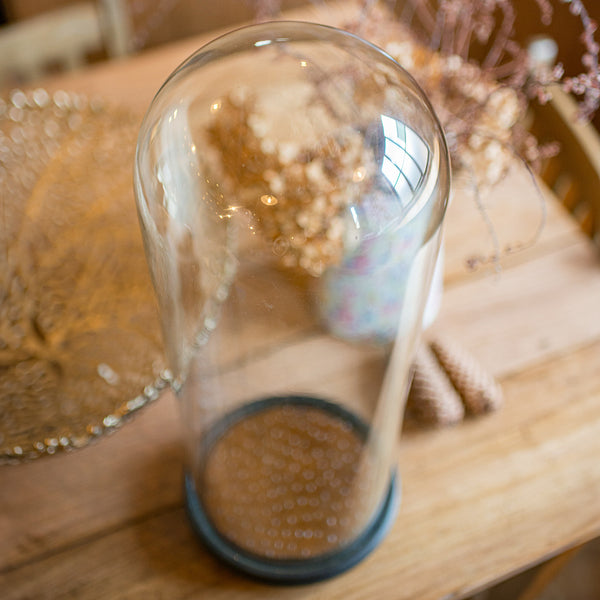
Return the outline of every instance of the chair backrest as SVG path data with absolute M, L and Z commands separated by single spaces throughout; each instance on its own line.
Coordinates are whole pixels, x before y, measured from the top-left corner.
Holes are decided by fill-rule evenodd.
M 127 0 L 97 0 L 101 27 L 103 32 L 106 50 L 109 57 L 117 57 L 129 54 L 132 50 L 133 29 L 129 14 Z
M 129 33 L 123 0 L 102 0 L 97 4 L 90 1 L 67 6 L 26 20 L 0 27 L 0 87 L 16 82 L 29 82 L 41 76 L 51 68 L 67 70 L 76 68 L 84 64 L 91 53 L 105 52 L 112 57 L 126 54 L 128 50 L 128 37 Z
M 583 230 L 588 235 L 600 246 L 600 135 L 593 125 L 578 118 L 578 108 L 575 99 L 555 84 L 549 88 L 551 99 L 545 104 L 532 104 L 530 114 L 532 132 L 541 144 L 557 142 L 561 145 L 559 154 L 547 160 L 543 166 L 541 177 L 562 203 L 573 215 Z M 538 36 L 531 41 L 528 48 L 533 68 L 552 68 L 557 58 L 558 45 L 552 38 L 545 36 Z
M 540 143 L 557 141 L 560 145 L 560 152 L 543 165 L 541 177 L 565 206 L 574 216 L 582 228 L 596 243 L 600 248 L 600 136 L 592 124 L 577 119 L 578 108 L 575 100 L 557 86 L 551 88 L 552 99 L 546 104 L 533 107 L 533 123 L 531 129 Z

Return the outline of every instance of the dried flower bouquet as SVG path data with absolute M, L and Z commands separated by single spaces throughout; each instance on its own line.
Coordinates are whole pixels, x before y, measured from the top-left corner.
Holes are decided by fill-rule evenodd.
M 446 131 L 451 149 L 455 171 L 465 170 L 475 177 L 479 191 L 498 182 L 514 155 L 536 168 L 543 158 L 558 152 L 556 144 L 540 148 L 534 138 L 521 127 L 520 119 L 530 100 L 545 102 L 550 98 L 549 87 L 554 82 L 580 99 L 580 117 L 590 119 L 600 107 L 600 87 L 599 46 L 594 37 L 597 26 L 581 0 L 523 0 L 518 4 L 509 0 L 362 0 L 349 12 L 344 8 L 343 20 L 336 22 L 333 16 L 342 5 L 333 5 L 322 0 L 312 0 L 325 21 L 353 31 L 385 49 L 411 72 L 430 96 Z M 582 73 L 567 76 L 561 63 L 548 65 L 534 61 L 526 45 L 518 41 L 515 32 L 520 10 L 527 3 L 537 10 L 540 34 L 551 23 L 557 8 L 564 4 L 580 25 Z M 277 0 L 257 0 L 258 19 L 276 18 L 281 2 Z
M 550 84 L 557 83 L 580 97 L 580 116 L 590 118 L 600 105 L 599 49 L 594 39 L 595 25 L 580 0 L 557 0 L 561 4 L 569 4 L 570 11 L 580 19 L 585 72 L 567 78 L 561 65 L 535 63 L 527 48 L 517 43 L 514 31 L 518 13 L 510 0 L 406 0 L 402 1 L 362 0 L 356 4 L 335 5 L 315 0 L 318 16 L 325 22 L 353 31 L 384 49 L 414 76 L 430 98 L 446 132 L 455 176 L 467 182 L 481 211 L 485 212 L 483 198 L 486 192 L 500 182 L 517 158 L 529 167 L 537 168 L 543 159 L 559 152 L 557 144 L 539 145 L 522 123 L 529 101 L 548 101 Z M 286 197 L 288 210 L 263 211 L 262 225 L 268 238 L 281 243 L 282 262 L 287 266 L 300 267 L 313 276 L 320 276 L 328 266 L 339 262 L 343 251 L 342 211 L 352 200 L 352 189 L 358 193 L 355 170 L 358 164 L 369 164 L 373 160 L 360 154 L 360 140 L 352 139 L 325 141 L 321 154 L 318 148 L 311 153 L 299 148 L 279 148 L 276 153 L 262 134 L 251 100 L 227 99 L 220 118 L 211 128 L 212 143 L 220 148 L 225 160 L 224 169 L 233 175 L 241 151 L 254 163 L 244 177 L 236 176 L 241 191 L 259 185 L 268 190 L 263 201 Z M 343 169 L 348 171 L 349 193 L 345 199 L 336 193 L 318 194 L 315 202 L 308 204 L 304 196 L 314 198 L 313 190 L 327 189 L 329 175 L 339 178 Z M 269 0 L 256 3 L 258 20 L 273 19 L 278 13 L 280 2 Z M 529 0 L 537 7 L 541 26 L 549 23 L 553 15 L 551 0 Z M 501 253 L 492 226 L 485 216 L 495 247 L 490 260 L 496 263 Z M 324 155 L 333 150 L 337 162 L 322 169 Z M 279 221 L 269 218 L 278 214 Z

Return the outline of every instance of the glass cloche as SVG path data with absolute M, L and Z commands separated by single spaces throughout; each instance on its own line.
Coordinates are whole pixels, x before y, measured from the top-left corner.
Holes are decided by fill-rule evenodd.
M 297 22 L 276 22 L 242 28 L 207 44 L 175 70 L 156 95 L 141 127 L 136 158 L 135 190 L 147 256 L 160 309 L 163 334 L 186 431 L 185 494 L 192 523 L 209 548 L 230 564 L 255 576 L 283 582 L 305 582 L 329 577 L 354 565 L 375 547 L 392 523 L 398 502 L 397 443 L 411 373 L 410 369 L 439 248 L 441 226 L 449 194 L 449 162 L 443 133 L 427 99 L 410 75 L 381 50 L 351 34 L 326 26 Z

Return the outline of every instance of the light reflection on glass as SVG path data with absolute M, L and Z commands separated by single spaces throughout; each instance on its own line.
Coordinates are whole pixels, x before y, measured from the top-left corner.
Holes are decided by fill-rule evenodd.
M 366 171 L 364 167 L 358 167 L 353 173 L 353 174 L 352 178 L 354 182 L 358 182 L 363 181 L 366 175 Z
M 351 208 L 350 206 L 350 213 L 352 217 L 355 226 L 357 230 L 361 229 L 360 220 L 357 214 L 357 212 L 356 207 L 352 206 Z
M 269 194 L 264 194 L 266 195 L 262 195 L 260 199 L 263 204 L 267 206 L 273 206 L 277 204 L 278 200 L 276 196 Z
M 385 115 L 381 115 L 384 138 L 384 156 L 381 167 L 381 172 L 394 188 L 402 205 L 407 206 L 414 197 L 415 192 L 423 180 L 430 154 L 428 146 L 416 132 L 402 122 Z

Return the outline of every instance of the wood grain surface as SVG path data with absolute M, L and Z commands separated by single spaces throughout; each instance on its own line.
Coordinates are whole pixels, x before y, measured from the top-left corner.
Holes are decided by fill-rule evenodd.
M 490 251 L 476 207 L 456 196 L 448 214 L 446 237 L 446 282 L 442 310 L 433 330 L 449 335 L 475 354 L 502 382 L 507 404 L 501 411 L 446 429 L 405 429 L 399 439 L 403 496 L 399 516 L 390 534 L 376 551 L 352 571 L 324 583 L 289 588 L 264 585 L 235 574 L 212 558 L 193 537 L 184 513 L 181 486 L 181 439 L 176 401 L 169 393 L 111 436 L 81 451 L 61 454 L 20 465 L 0 467 L 0 597 L 11 600 L 69 598 L 85 600 L 151 598 L 269 599 L 458 599 L 600 534 L 600 359 L 600 260 L 589 242 L 552 198 L 547 199 L 547 221 L 537 243 L 500 261 L 500 270 L 491 265 L 472 271 L 465 266 L 468 257 Z M 192 40 L 43 84 L 49 87 L 85 91 L 142 111 L 164 78 L 200 42 Z M 493 210 L 500 229 L 517 242 L 527 242 L 538 228 L 541 207 L 530 179 L 517 169 L 507 180 Z

